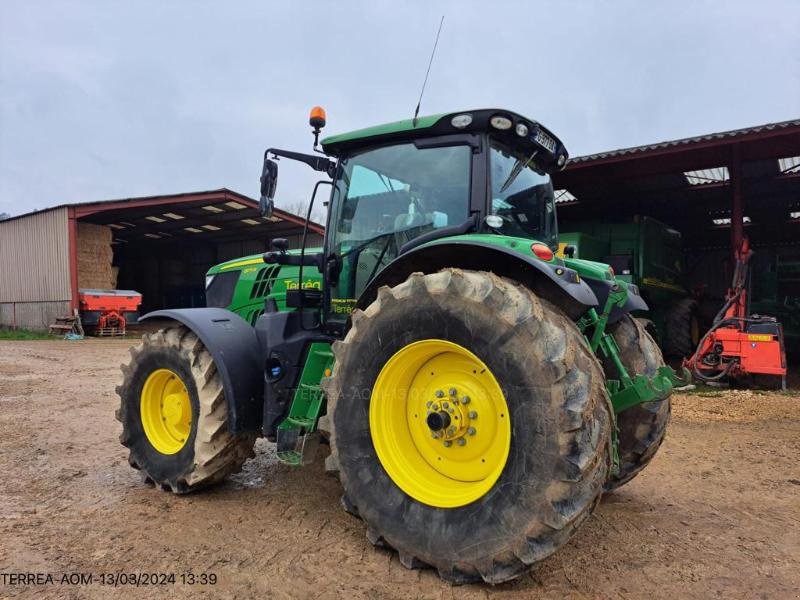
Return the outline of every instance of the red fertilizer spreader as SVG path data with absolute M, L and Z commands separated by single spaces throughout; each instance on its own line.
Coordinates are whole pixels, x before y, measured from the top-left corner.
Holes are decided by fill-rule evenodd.
M 125 334 L 127 324 L 137 323 L 140 304 L 143 296 L 138 292 L 131 290 L 79 289 L 79 305 L 82 324 L 86 330 L 97 336 L 121 336 Z

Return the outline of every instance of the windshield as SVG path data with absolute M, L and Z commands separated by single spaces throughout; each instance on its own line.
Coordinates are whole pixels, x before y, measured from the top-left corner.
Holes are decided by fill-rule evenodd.
M 355 298 L 378 271 L 396 257 L 403 244 L 418 236 L 435 229 L 463 223 L 469 216 L 471 149 L 466 145 L 419 149 L 412 143 L 408 143 L 374 149 L 342 160 L 338 171 L 333 195 L 334 209 L 331 219 L 328 251 L 342 259 L 338 297 Z
M 557 236 L 553 188 L 549 174 L 541 170 L 536 161 L 536 151 L 529 155 L 524 155 L 492 141 L 491 152 L 491 214 L 502 217 L 502 225 L 492 228 L 503 235 L 535 239 L 551 246 L 557 242 Z

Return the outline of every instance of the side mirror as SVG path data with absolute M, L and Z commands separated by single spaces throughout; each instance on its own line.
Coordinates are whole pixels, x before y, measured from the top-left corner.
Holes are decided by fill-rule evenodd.
M 287 239 L 283 238 L 276 238 L 271 241 L 272 247 L 284 253 L 288 250 L 289 243 Z
M 274 197 L 277 185 L 278 171 L 278 165 L 274 160 L 270 159 L 265 156 L 264 161 L 261 178 L 261 193 L 259 205 L 262 217 L 271 217 L 274 206 Z

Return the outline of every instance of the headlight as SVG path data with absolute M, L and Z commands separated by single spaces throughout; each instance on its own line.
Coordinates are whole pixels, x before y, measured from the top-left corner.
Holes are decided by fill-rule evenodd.
M 472 120 L 472 114 L 462 114 L 455 116 L 451 119 L 451 125 L 457 128 L 461 129 L 465 128 L 471 124 Z
M 522 137 L 526 137 L 528 135 L 529 131 L 528 127 L 523 123 L 518 123 L 515 129 L 518 136 Z
M 500 115 L 496 115 L 490 118 L 490 124 L 495 128 L 501 130 L 506 130 L 510 129 L 512 125 L 512 121 L 507 117 Z
M 215 277 L 215 275 L 207 275 L 205 278 L 205 289 L 208 289 L 213 281 Z

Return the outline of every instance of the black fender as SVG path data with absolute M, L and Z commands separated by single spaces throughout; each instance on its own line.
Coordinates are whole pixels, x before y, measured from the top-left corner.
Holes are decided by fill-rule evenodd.
M 598 300 L 594 292 L 577 274 L 574 270 L 559 264 L 544 262 L 510 248 L 479 242 L 453 240 L 414 248 L 398 256 L 370 281 L 358 300 L 356 308 L 364 309 L 376 298 L 378 289 L 384 285 L 393 286 L 403 282 L 412 272 L 432 273 L 448 267 L 487 271 L 518 281 L 527 286 L 540 296 L 557 305 L 573 319 L 577 319 L 590 307 L 597 306 Z
M 210 353 L 222 380 L 229 415 L 228 426 L 231 433 L 236 434 L 248 431 L 261 431 L 263 404 L 263 372 L 260 346 L 254 328 L 238 315 L 223 308 L 190 308 L 153 311 L 141 317 L 138 321 L 176 321 L 186 326 L 198 336 Z

